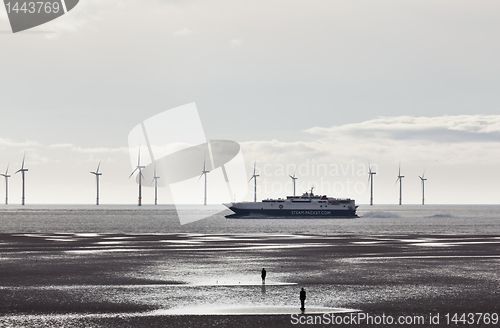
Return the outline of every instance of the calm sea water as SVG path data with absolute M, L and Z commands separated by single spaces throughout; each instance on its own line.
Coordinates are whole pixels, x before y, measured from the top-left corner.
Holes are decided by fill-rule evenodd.
M 0 208 L 0 232 L 7 233 L 36 232 L 84 232 L 107 233 L 177 233 L 181 232 L 209 234 L 232 233 L 268 233 L 343 234 L 500 234 L 500 205 L 376 205 L 372 206 L 362 205 L 358 208 L 359 219 L 226 219 L 225 215 L 232 214 L 228 210 L 189 224 L 181 225 L 174 207 L 165 205 L 148 205 L 140 207 L 129 205 L 29 205 L 22 207 L 18 205 L 7 205 Z M 194 218 L 207 208 L 194 206 L 185 208 Z

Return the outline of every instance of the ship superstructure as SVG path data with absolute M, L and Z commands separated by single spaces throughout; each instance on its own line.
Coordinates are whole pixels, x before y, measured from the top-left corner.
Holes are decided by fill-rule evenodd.
M 259 202 L 239 202 L 224 204 L 238 216 L 258 216 L 281 217 L 296 217 L 294 218 L 307 217 L 338 218 L 356 218 L 356 207 L 354 199 L 335 198 L 324 195 L 314 195 L 312 190 L 305 193 L 301 196 L 287 196 L 286 198 L 270 199 L 266 199 Z

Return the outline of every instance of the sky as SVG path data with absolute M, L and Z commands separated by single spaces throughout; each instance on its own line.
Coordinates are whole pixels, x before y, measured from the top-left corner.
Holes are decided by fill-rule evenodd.
M 499 1 L 431 1 L 315 0 L 309 1 L 81 0 L 73 10 L 49 23 L 13 35 L 4 8 L 0 9 L 0 173 L 9 166 L 9 203 L 21 203 L 21 177 L 17 172 L 26 151 L 26 204 L 92 204 L 95 200 L 95 178 L 91 173 L 101 161 L 101 204 L 136 204 L 138 184 L 130 174 L 136 164 L 129 152 L 129 134 L 135 126 L 154 116 L 180 106 L 195 102 L 206 140 L 231 140 L 240 143 L 248 181 L 256 165 L 259 199 L 293 194 L 290 175 L 296 174 L 298 195 L 314 186 L 315 193 L 354 198 L 358 204 L 368 204 L 368 165 L 374 168 L 374 203 L 397 204 L 400 190 L 396 182 L 399 168 L 403 177 L 403 204 L 418 204 L 423 199 L 419 175 L 426 174 L 425 197 L 428 204 L 495 204 L 500 202 L 500 80 Z M 200 179 L 199 188 L 192 184 L 192 196 L 181 202 L 203 202 L 203 183 Z M 159 203 L 172 203 L 171 191 L 165 187 L 159 189 Z M 153 187 L 143 187 L 143 203 L 154 203 Z M 237 198 L 253 200 L 253 179 L 246 195 Z M 209 194 L 208 201 L 220 201 Z

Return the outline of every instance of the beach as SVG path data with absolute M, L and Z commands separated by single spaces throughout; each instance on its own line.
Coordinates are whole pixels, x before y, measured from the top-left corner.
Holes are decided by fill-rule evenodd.
M 437 326 L 446 326 L 443 316 L 448 313 L 498 313 L 500 235 L 434 234 L 313 235 L 305 234 L 261 234 L 139 233 L 6 233 L 0 235 L 1 277 L 0 298 L 0 324 L 7 327 L 55 326 L 88 327 L 283 327 L 297 326 L 291 320 L 293 314 L 300 315 L 299 291 L 303 286 L 307 292 L 306 311 L 316 308 L 353 310 L 376 316 L 428 316 L 439 314 L 442 321 Z M 267 272 L 266 284 L 262 284 L 259 271 L 265 266 Z M 263 314 L 262 309 L 276 307 L 275 313 Z M 364 322 L 349 326 L 367 326 Z M 488 326 L 480 321 L 476 326 Z

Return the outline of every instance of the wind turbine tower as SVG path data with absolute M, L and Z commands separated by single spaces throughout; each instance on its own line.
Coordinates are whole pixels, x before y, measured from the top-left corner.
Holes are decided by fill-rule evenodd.
M 370 205 L 373 205 L 373 175 L 377 173 L 371 170 L 371 166 L 369 164 L 369 170 L 368 174 L 369 174 L 368 178 L 368 182 L 370 182 L 370 190 L 371 194 L 370 199 Z
M 25 172 L 26 172 L 29 170 L 24 168 L 25 158 L 25 153 L 23 157 L 22 168 L 15 172 L 16 174 L 21 171 L 22 179 L 22 205 L 25 205 Z
M 138 169 L 139 181 L 139 193 L 138 202 L 138 206 L 141 206 L 142 204 L 142 192 L 141 188 L 142 184 L 142 177 L 143 177 L 142 173 L 142 169 L 146 167 L 145 166 L 141 166 L 140 163 L 140 147 L 139 149 L 138 160 L 138 164 L 134 170 L 129 177 L 130 178 Z
M 425 201 L 424 192 L 425 181 L 428 180 L 424 178 L 425 173 L 425 169 L 421 177 L 420 175 L 419 177 L 421 179 L 422 185 L 422 205 L 424 205 L 424 199 Z
M 396 184 L 399 180 L 400 186 L 400 190 L 399 205 L 402 205 L 402 178 L 404 178 L 404 176 L 401 176 L 400 171 L 400 164 L 399 166 L 399 170 L 398 177 L 396 181 Z
M 295 171 L 293 176 L 289 175 L 290 177 L 293 181 L 293 196 L 297 195 L 296 194 L 295 181 L 296 180 L 299 178 L 295 177 L 295 173 L 296 173 Z
M 161 178 L 157 176 L 156 175 L 156 164 L 154 167 L 154 175 L 152 183 L 154 180 L 155 184 L 155 205 L 157 205 L 157 179 Z
M 9 165 L 8 164 L 5 174 L 0 174 L 1 176 L 5 177 L 6 194 L 5 199 L 5 204 L 8 204 L 8 178 L 11 176 L 9 175 L 8 174 Z
M 210 173 L 210 171 L 207 171 L 206 168 L 206 163 L 204 158 L 204 163 L 202 172 L 199 178 L 200 179 L 204 174 L 205 178 L 205 182 L 204 195 L 204 205 L 207 205 L 207 173 Z
M 90 172 L 90 173 L 95 175 L 96 177 L 96 184 L 97 190 L 96 201 L 96 205 L 99 205 L 99 176 L 103 175 L 101 174 L 103 173 L 99 173 L 99 170 L 101 162 L 99 162 L 98 166 L 95 172 Z
M 253 174 L 249 181 L 250 182 L 253 178 L 254 180 L 254 202 L 256 202 L 257 197 L 256 197 L 257 177 L 259 177 L 259 175 L 256 175 L 256 162 L 254 162 L 254 169 Z

